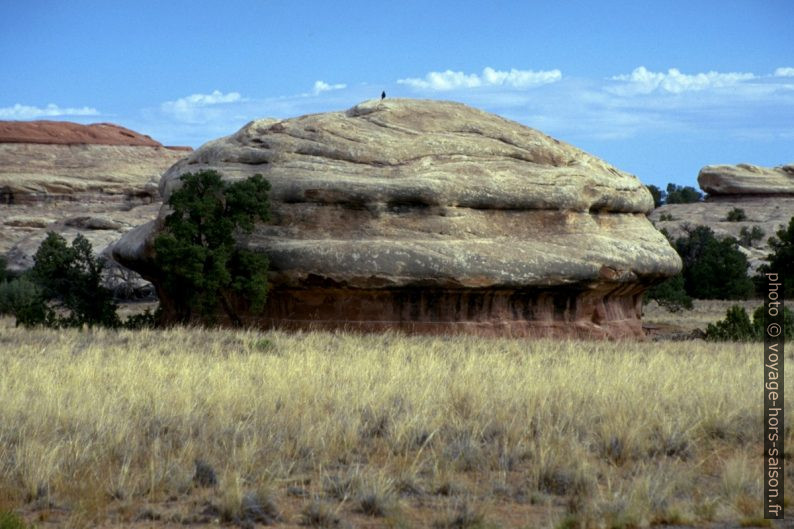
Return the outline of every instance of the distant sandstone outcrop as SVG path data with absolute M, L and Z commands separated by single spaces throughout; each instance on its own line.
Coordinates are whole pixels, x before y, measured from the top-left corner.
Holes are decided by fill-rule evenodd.
M 75 123 L 46 121 L 12 122 L 0 122 L 0 204 L 13 205 L 57 200 L 98 199 L 115 199 L 123 201 L 130 198 L 153 199 L 157 194 L 157 186 L 161 173 L 186 154 L 184 148 L 167 148 L 149 137 L 115 125 L 107 124 L 80 125 Z
M 645 216 L 654 207 L 651 196 L 639 180 L 582 151 L 525 126 L 457 103 L 400 99 L 362 102 L 348 111 L 310 115 L 284 120 L 265 119 L 251 122 L 235 134 L 208 143 L 167 170 L 159 185 L 164 199 L 179 185 L 181 174 L 212 168 L 231 181 L 262 172 L 272 185 L 272 224 L 259 226 L 239 243 L 270 256 L 271 289 L 264 315 L 244 314 L 245 322 L 265 327 L 377 330 L 396 329 L 413 332 L 524 336 L 641 337 L 641 295 L 648 285 L 679 272 L 681 259 Z M 158 284 L 151 245 L 169 211 L 164 207 L 156 220 L 127 233 L 113 249 L 115 258 Z M 170 300 L 161 296 L 161 306 L 169 315 Z
M 187 154 L 190 148 L 168 148 L 149 137 L 119 126 L 105 123 L 89 125 L 51 121 L 0 121 L 0 255 L 6 255 L 12 270 L 20 271 L 32 265 L 32 257 L 47 231 L 56 231 L 71 240 L 79 233 L 85 234 L 98 254 L 104 251 L 108 245 L 131 227 L 154 217 L 159 207 L 159 177 L 165 170 Z
M 709 226 L 717 236 L 730 236 L 740 240 L 742 229 L 751 230 L 755 227 L 760 228 L 764 234 L 761 240 L 743 243 L 740 248 L 748 259 L 752 274 L 762 264 L 770 251 L 768 238 L 787 225 L 794 212 L 794 164 L 770 168 L 746 164 L 732 165 L 712 165 L 702 168 L 698 176 L 699 185 L 707 195 L 705 201 L 697 203 L 664 205 L 654 211 L 650 217 L 658 227 L 666 229 L 673 237 L 684 236 L 686 228 L 701 225 Z M 747 215 L 745 220 L 733 222 L 727 220 L 729 211 L 740 208 Z
M 778 196 L 789 196 L 794 197 L 794 165 L 785 165 L 773 168 L 769 168 L 746 164 L 736 165 L 712 165 L 702 168 L 698 176 L 698 183 L 711 199 L 729 199 L 738 197 L 761 196 L 771 197 Z

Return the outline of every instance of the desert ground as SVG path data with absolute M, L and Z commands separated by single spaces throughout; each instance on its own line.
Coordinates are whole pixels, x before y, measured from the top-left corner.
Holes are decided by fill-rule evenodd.
M 627 528 L 653 525 L 764 526 L 761 507 L 762 484 L 761 401 L 762 346 L 698 341 L 568 341 L 406 336 L 398 334 L 292 333 L 190 328 L 134 331 L 21 329 L 6 318 L 0 322 L 0 511 L 13 511 L 35 527 L 180 527 L 241 526 L 526 528 L 600 527 Z M 730 302 L 697 302 L 694 311 L 672 314 L 651 304 L 644 315 L 647 323 L 691 328 L 721 318 Z

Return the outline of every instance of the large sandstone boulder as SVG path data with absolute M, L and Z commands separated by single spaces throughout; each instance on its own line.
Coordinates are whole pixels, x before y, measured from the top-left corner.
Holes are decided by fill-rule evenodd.
M 363 103 L 344 112 L 309 115 L 287 120 L 253 120 L 234 135 L 207 143 L 164 173 L 159 189 L 166 200 L 185 173 L 211 168 L 233 181 L 261 172 L 270 181 L 273 221 L 238 242 L 270 256 L 272 289 L 263 315 L 244 315 L 245 322 L 266 327 L 308 328 L 393 329 L 420 332 L 466 332 L 488 335 L 547 335 L 597 337 L 641 336 L 641 297 L 646 286 L 678 272 L 681 263 L 676 253 L 645 217 L 653 205 L 651 196 L 637 178 L 571 146 L 512 121 L 452 102 L 391 99 Z M 152 244 L 169 210 L 164 206 L 157 220 L 128 232 L 112 250 L 116 259 L 158 283 Z M 168 316 L 170 300 L 160 297 Z
M 32 266 L 32 257 L 48 231 L 55 231 L 70 241 L 80 232 L 87 237 L 98 254 L 107 253 L 108 246 L 128 230 L 155 217 L 160 205 L 158 188 L 160 176 L 165 170 L 188 153 L 190 148 L 168 148 L 149 137 L 112 124 L 83 125 L 69 122 L 41 121 L 24 122 L 0 120 L 0 255 L 5 256 L 12 271 L 20 272 Z
M 737 165 L 714 165 L 703 167 L 698 176 L 698 182 L 701 188 L 712 198 L 731 198 L 741 196 L 779 196 L 783 195 L 794 196 L 794 165 L 785 165 L 773 168 L 762 167 L 748 164 L 739 164 Z

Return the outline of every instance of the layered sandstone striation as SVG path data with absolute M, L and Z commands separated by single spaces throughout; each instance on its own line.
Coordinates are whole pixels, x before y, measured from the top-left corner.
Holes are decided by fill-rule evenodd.
M 33 265 L 32 257 L 48 231 L 55 231 L 71 241 L 79 232 L 87 237 L 97 253 L 106 252 L 108 246 L 131 228 L 155 217 L 160 203 L 158 188 L 160 174 L 188 153 L 184 148 L 167 148 L 151 138 L 122 127 L 110 124 L 83 125 L 69 122 L 41 121 L 24 122 L 0 121 L 0 255 L 5 256 L 12 271 L 19 272 Z
M 164 199 L 180 184 L 180 175 L 204 169 L 217 169 L 226 179 L 237 180 L 262 172 L 271 184 L 272 223 L 259 226 L 239 243 L 269 256 L 271 264 L 271 290 L 264 314 L 244 314 L 245 322 L 265 327 L 375 330 L 396 329 L 413 332 L 524 336 L 537 335 L 596 337 L 641 337 L 641 296 L 647 286 L 680 270 L 679 256 L 645 217 L 652 208 L 652 197 L 637 179 L 572 146 L 514 122 L 457 103 L 400 99 L 363 102 L 345 112 L 318 114 L 283 120 L 256 120 L 232 135 L 208 143 L 173 166 L 164 175 L 159 186 Z M 169 210 L 164 206 L 157 219 L 126 234 L 112 250 L 116 259 L 158 283 L 152 244 Z M 167 315 L 171 300 L 161 298 Z

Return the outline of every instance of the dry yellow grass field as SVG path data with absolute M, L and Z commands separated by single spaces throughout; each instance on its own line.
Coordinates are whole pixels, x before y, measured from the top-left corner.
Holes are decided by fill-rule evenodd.
M 229 525 L 253 527 L 269 522 L 280 526 L 481 528 L 486 527 L 639 527 L 656 524 L 762 523 L 762 347 L 757 344 L 711 344 L 703 342 L 599 342 L 305 333 L 186 329 L 130 331 L 23 330 L 5 318 L 0 325 L 0 510 L 14 511 L 37 527 L 165 527 Z

